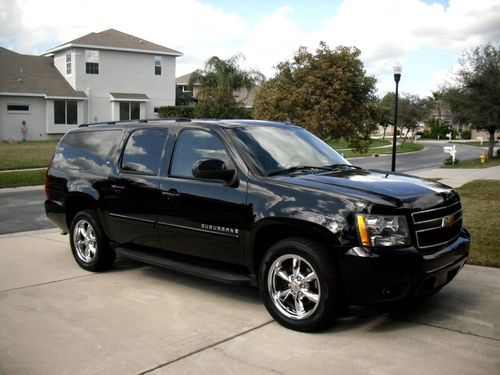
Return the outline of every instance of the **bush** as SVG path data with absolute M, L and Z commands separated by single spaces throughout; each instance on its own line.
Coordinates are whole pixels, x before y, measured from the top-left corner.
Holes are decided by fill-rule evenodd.
M 416 133 L 419 135 L 421 135 L 421 138 L 428 139 L 432 138 L 432 136 L 431 132 L 426 130 L 427 131 Z
M 441 139 L 446 139 L 446 134 L 451 133 L 452 137 L 452 139 L 455 139 L 458 134 L 457 130 L 447 125 L 446 125 L 439 120 L 438 119 L 434 119 L 430 121 L 431 133 L 431 137 L 435 139 L 439 137 Z
M 455 160 L 453 163 L 453 159 L 451 155 L 450 156 L 445 159 L 444 158 L 443 164 L 446 165 L 452 165 L 457 164 L 459 163 L 459 159 L 455 158 Z
M 463 130 L 461 133 L 461 138 L 464 139 L 471 139 L 471 130 Z
M 167 106 L 165 107 L 160 107 L 159 112 L 159 116 L 162 118 L 194 118 L 195 116 L 195 107 L 173 106 Z

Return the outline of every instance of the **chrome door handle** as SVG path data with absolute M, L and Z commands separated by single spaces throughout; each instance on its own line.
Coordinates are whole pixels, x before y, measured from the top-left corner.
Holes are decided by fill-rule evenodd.
M 180 196 L 180 193 L 175 189 L 170 189 L 170 190 L 162 192 L 162 195 L 168 197 L 168 198 L 172 198 Z

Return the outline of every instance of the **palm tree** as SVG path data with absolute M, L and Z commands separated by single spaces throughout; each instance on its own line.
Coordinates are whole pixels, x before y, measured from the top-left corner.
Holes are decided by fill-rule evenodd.
M 233 92 L 242 89 L 246 89 L 247 96 L 236 103 L 239 104 L 247 98 L 252 88 L 262 83 L 265 79 L 264 75 L 255 69 L 245 70 L 240 67 L 240 60 L 244 60 L 243 55 L 238 54 L 228 59 L 221 59 L 216 56 L 211 57 L 205 64 L 204 69 L 199 69 L 192 73 L 189 82 L 189 86 L 198 85 L 202 88 L 200 96 L 201 100 L 208 95 L 216 95 L 228 98 L 233 96 Z

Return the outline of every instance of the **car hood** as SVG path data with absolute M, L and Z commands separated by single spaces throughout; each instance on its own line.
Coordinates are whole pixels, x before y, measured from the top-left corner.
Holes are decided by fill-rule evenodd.
M 314 173 L 291 175 L 283 178 L 288 183 L 352 196 L 381 204 L 388 204 L 396 207 L 415 208 L 426 208 L 457 200 L 458 196 L 452 188 L 434 181 L 401 174 L 350 168 L 343 168 L 330 172 Z

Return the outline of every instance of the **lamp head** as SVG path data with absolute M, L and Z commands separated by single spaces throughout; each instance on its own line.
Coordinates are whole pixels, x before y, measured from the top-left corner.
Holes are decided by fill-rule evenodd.
M 401 64 L 400 63 L 397 59 L 393 67 L 394 78 L 396 82 L 399 82 L 401 76 L 402 68 Z

